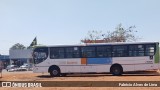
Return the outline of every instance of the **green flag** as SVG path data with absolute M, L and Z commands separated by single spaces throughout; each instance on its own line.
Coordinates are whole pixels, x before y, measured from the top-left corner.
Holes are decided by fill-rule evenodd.
M 32 46 L 37 45 L 37 39 L 36 36 L 30 45 L 31 48 Z

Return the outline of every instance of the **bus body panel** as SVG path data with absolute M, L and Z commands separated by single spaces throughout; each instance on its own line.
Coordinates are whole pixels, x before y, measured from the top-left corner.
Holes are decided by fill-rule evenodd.
M 147 56 L 143 56 L 145 57 L 116 57 L 112 58 L 112 63 L 108 64 L 104 63 L 106 62 L 99 64 L 89 64 L 87 63 L 85 64 L 80 61 L 82 61 L 82 57 L 80 60 L 80 58 L 68 59 L 48 59 L 43 62 L 39 64 L 37 68 L 42 68 L 38 70 L 36 69 L 32 71 L 37 72 L 43 72 L 47 73 L 50 66 L 55 65 L 57 65 L 60 69 L 62 74 L 63 73 L 79 73 L 96 72 L 110 72 L 110 69 L 113 64 L 118 64 L 122 66 L 124 72 L 127 71 L 135 71 L 146 70 L 159 69 L 159 64 L 153 64 L 154 62 L 154 58 L 153 56 L 153 60 L 148 59 L 149 57 Z M 88 60 L 92 60 L 89 58 L 85 59 Z M 93 60 L 95 60 L 94 58 Z M 35 66 L 37 66 L 36 64 Z
M 48 69 L 49 67 L 48 66 L 44 67 L 45 66 L 41 67 L 43 66 L 33 66 L 33 72 L 36 73 L 48 73 Z

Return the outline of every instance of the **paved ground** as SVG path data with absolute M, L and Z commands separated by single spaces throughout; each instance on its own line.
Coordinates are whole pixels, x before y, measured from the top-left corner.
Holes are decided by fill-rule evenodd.
M 31 71 L 24 71 L 12 72 L 8 72 L 4 70 L 3 69 L 2 78 L 0 78 L 0 81 L 160 81 L 160 72 L 150 71 L 145 72 L 127 73 L 122 75 L 124 76 L 113 76 L 110 74 L 76 74 L 68 75 L 65 77 L 50 77 L 48 73 L 43 74 L 39 73 L 34 73 Z M 79 90 L 91 90 L 89 89 L 96 90 L 114 90 L 114 89 L 119 90 L 126 90 L 130 89 L 135 90 L 143 90 L 141 89 L 150 90 L 160 90 L 160 87 L 44 87 L 42 88 L 0 88 L 0 90 L 7 90 L 14 89 L 18 90 L 25 89 L 37 89 L 35 90 L 44 89 L 50 89 L 55 90 L 53 89 L 60 90 Z

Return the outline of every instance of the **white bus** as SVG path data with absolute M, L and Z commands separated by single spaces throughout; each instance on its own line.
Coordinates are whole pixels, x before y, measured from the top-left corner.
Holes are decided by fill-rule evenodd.
M 34 65 L 33 72 L 38 73 L 50 73 L 50 75 L 55 77 L 56 76 L 65 75 L 69 73 L 96 73 L 109 72 L 113 74 L 114 75 L 121 75 L 124 73 L 122 72 L 131 71 L 136 71 L 153 70 L 157 70 L 160 68 L 159 51 L 159 43 L 157 42 L 141 42 L 129 43 L 123 42 L 125 43 L 114 43 L 96 44 L 76 45 L 68 45 L 48 46 L 40 46 L 34 49 L 33 53 Z

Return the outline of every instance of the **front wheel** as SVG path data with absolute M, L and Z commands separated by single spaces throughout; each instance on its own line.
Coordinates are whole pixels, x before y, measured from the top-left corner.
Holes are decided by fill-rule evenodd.
M 60 72 L 59 68 L 53 68 L 50 70 L 50 74 L 52 77 L 56 77 L 60 76 Z
M 122 75 L 123 71 L 122 67 L 118 65 L 113 66 L 111 67 L 111 71 L 112 75 L 117 76 Z

